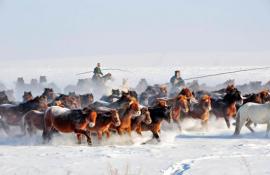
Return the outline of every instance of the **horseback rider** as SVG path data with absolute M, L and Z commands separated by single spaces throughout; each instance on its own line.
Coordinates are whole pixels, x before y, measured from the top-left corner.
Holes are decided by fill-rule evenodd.
M 92 78 L 93 80 L 97 80 L 102 78 L 103 74 L 100 67 L 101 67 L 101 64 L 99 63 L 97 63 L 97 65 L 94 70 L 93 72 L 94 74 Z
M 176 69 L 175 74 L 172 78 L 171 76 L 170 82 L 173 88 L 179 88 L 177 87 L 185 86 L 185 82 L 181 77 L 180 70 L 177 70 Z

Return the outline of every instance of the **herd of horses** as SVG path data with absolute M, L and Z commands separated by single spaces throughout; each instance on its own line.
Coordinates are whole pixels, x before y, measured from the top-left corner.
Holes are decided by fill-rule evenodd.
M 23 135 L 33 135 L 38 134 L 38 130 L 42 130 L 42 136 L 45 143 L 51 140 L 53 135 L 57 133 L 76 133 L 78 143 L 82 143 L 82 136 L 85 136 L 89 145 L 92 144 L 91 137 L 96 135 L 100 142 L 104 134 L 108 140 L 111 134 L 117 134 L 121 135 L 126 134 L 130 135 L 133 131 L 140 135 L 145 131 L 151 131 L 153 135 L 153 139 L 160 141 L 161 126 L 164 121 L 176 123 L 180 131 L 182 130 L 182 120 L 186 118 L 191 118 L 201 120 L 202 127 L 207 127 L 210 116 L 214 116 L 217 118 L 223 118 L 228 128 L 231 127 L 230 118 L 236 118 L 236 122 L 235 135 L 239 134 L 241 129 L 244 124 L 253 132 L 255 131 L 251 128 L 251 123 L 264 123 L 268 124 L 267 130 L 269 133 L 270 127 L 270 103 L 270 94 L 268 90 L 264 90 L 258 93 L 246 94 L 243 96 L 239 90 L 233 85 L 228 85 L 226 88 L 211 92 L 205 91 L 198 91 L 194 92 L 187 88 L 183 88 L 180 92 L 173 94 L 168 94 L 167 87 L 149 86 L 140 94 L 135 91 L 122 92 L 119 90 L 113 90 L 110 96 L 104 96 L 99 100 L 95 102 L 93 94 L 88 94 L 78 95 L 74 93 L 64 94 L 58 94 L 49 88 L 45 88 L 43 93 L 39 96 L 33 97 L 31 92 L 24 92 L 22 102 L 15 102 L 9 101 L 4 91 L 0 92 L 0 127 L 7 135 L 11 134 L 11 126 L 18 126 Z

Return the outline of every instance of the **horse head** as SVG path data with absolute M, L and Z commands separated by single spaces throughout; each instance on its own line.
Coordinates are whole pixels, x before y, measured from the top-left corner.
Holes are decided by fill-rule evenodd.
M 142 107 L 141 109 L 142 121 L 146 124 L 148 125 L 152 123 L 152 121 L 150 113 L 147 107 Z
M 174 108 L 181 108 L 181 110 L 185 113 L 187 113 L 189 110 L 188 102 L 188 98 L 187 97 L 183 95 L 180 95 L 176 97 L 176 101 L 174 106 L 176 107 Z
M 121 122 L 118 111 L 114 109 L 111 109 L 110 114 L 111 112 L 112 121 L 113 125 L 117 127 L 121 125 Z
M 25 102 L 33 99 L 33 95 L 32 95 L 31 91 L 24 91 L 24 93 L 22 97 L 23 98 L 23 102 Z
M 89 128 L 90 126 L 91 128 L 95 126 L 96 122 L 97 114 L 97 112 L 89 108 L 85 108 L 82 110 L 82 114 L 86 116 L 86 120 L 87 120 L 89 124 Z
M 53 89 L 51 88 L 45 88 L 43 93 L 42 96 L 46 96 L 49 101 L 51 101 L 55 98 L 55 94 Z
M 200 102 L 200 104 L 203 108 L 204 109 L 210 111 L 211 109 L 211 97 L 207 95 L 204 95 L 200 100 L 199 104 Z

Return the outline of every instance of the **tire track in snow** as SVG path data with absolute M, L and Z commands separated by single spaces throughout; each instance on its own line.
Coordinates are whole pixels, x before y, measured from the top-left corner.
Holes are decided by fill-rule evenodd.
M 184 175 L 185 172 L 191 169 L 192 166 L 197 162 L 204 160 L 218 159 L 227 158 L 242 158 L 240 159 L 251 157 L 256 157 L 259 155 L 250 155 L 234 154 L 236 155 L 227 156 L 219 155 L 215 156 L 211 155 L 209 156 L 205 156 L 193 159 L 186 159 L 172 165 L 165 170 L 162 170 L 163 175 Z M 262 155 L 265 157 L 270 157 L 270 154 L 266 154 L 268 155 Z

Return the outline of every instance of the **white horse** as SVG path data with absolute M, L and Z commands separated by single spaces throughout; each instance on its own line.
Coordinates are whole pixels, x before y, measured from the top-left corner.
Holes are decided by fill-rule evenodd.
M 253 103 L 247 103 L 241 107 L 238 111 L 236 117 L 236 126 L 234 135 L 239 135 L 240 133 L 240 131 L 244 124 L 246 124 L 246 126 L 251 132 L 255 132 L 254 131 L 250 126 L 250 124 L 254 123 L 261 124 L 267 124 L 266 136 L 267 138 L 270 130 L 270 103 L 261 104 Z

